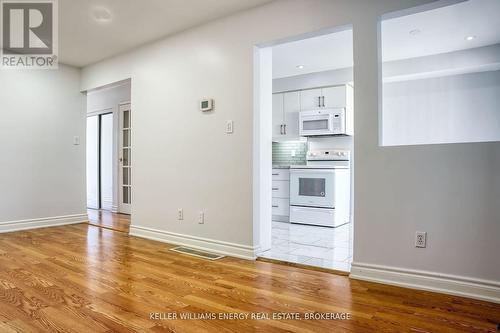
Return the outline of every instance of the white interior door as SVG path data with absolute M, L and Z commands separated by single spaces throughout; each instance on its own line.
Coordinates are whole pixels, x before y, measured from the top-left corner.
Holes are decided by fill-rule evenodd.
M 113 178 L 116 175 L 113 169 L 113 146 L 114 142 L 113 134 L 114 136 L 113 127 L 113 113 L 100 114 L 100 170 L 99 174 L 100 178 L 100 200 L 102 209 L 111 211 L 113 208 L 113 186 L 117 186 L 113 182 Z
M 98 209 L 100 208 L 99 195 L 99 135 L 98 137 L 99 120 L 99 116 L 92 116 L 87 118 L 86 137 L 86 168 L 87 190 L 87 208 Z
M 120 130 L 119 132 L 120 142 L 119 165 L 120 173 L 119 177 L 120 181 L 119 196 L 119 212 L 127 214 L 131 214 L 132 192 L 131 178 L 132 168 L 132 161 L 131 156 L 132 152 L 131 133 L 131 109 L 130 104 L 120 105 L 119 111 L 120 117 L 119 126 Z

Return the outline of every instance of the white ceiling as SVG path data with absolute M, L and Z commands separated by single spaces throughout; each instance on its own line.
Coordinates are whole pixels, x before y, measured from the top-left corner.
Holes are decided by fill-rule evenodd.
M 278 78 L 342 68 L 352 67 L 353 63 L 353 47 L 352 30 L 345 30 L 336 33 L 315 37 L 279 45 L 273 47 L 273 78 Z M 304 65 L 302 69 L 297 68 L 298 65 Z
M 478 47 L 500 43 L 500 0 L 470 0 L 457 4 L 419 13 L 386 20 L 381 23 L 382 35 L 382 51 L 383 61 L 389 61 L 437 54 Z M 273 47 L 273 77 L 278 78 L 348 67 L 352 66 L 352 35 L 350 31 L 342 32 L 284 44 Z M 466 36 L 477 36 L 471 41 L 465 40 Z M 412 35 L 410 31 L 419 29 L 420 33 Z M 303 69 L 296 68 L 297 65 L 304 65 Z
M 161 38 L 203 23 L 269 2 L 272 0 L 107 0 L 59 0 L 59 58 L 60 62 L 71 65 L 81 67 L 132 49 L 138 46 Z M 104 13 L 99 16 L 110 16 L 110 20 L 106 22 L 98 22 L 95 18 L 96 12 Z
M 495 44 L 500 42 L 500 0 L 470 0 L 461 3 L 424 12 L 382 21 L 382 57 L 384 61 L 388 61 L 443 53 Z M 465 40 L 466 36 L 476 36 L 475 40 L 469 41 Z M 416 35 L 412 35 L 408 32 L 417 29 L 421 31 Z

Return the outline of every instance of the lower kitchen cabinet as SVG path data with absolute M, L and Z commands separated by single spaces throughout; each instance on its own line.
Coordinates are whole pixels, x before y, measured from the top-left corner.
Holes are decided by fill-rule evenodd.
M 272 220 L 276 221 L 289 222 L 289 199 L 281 198 L 272 198 Z
M 289 169 L 272 169 L 272 220 L 274 221 L 289 222 Z

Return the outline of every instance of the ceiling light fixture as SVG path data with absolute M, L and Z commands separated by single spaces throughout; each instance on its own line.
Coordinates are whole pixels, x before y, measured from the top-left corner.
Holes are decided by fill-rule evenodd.
M 92 10 L 91 15 L 93 19 L 97 22 L 102 23 L 106 23 L 110 21 L 111 21 L 112 17 L 111 11 L 106 8 L 102 7 L 97 7 Z
M 474 40 L 476 38 L 477 37 L 472 35 L 470 36 L 465 37 L 465 40 L 470 41 Z
M 410 31 L 409 30 L 409 34 L 412 36 L 415 36 L 421 33 L 421 30 L 419 29 L 414 29 Z
M 304 67 L 304 65 L 297 65 L 296 68 L 299 69 L 303 69 Z

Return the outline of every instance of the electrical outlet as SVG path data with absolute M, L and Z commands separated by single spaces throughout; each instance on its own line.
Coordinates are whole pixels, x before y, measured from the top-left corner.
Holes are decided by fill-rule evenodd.
M 179 208 L 177 214 L 177 219 L 179 220 L 183 220 L 183 209 L 181 208 Z
M 204 224 L 204 212 L 199 212 L 198 223 L 200 224 Z
M 421 232 L 417 231 L 415 237 L 415 247 L 420 248 L 425 248 L 426 246 L 426 232 Z

